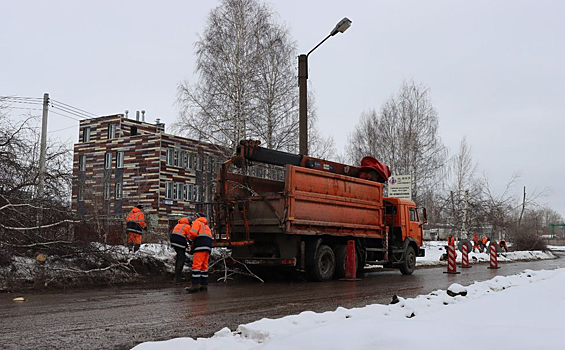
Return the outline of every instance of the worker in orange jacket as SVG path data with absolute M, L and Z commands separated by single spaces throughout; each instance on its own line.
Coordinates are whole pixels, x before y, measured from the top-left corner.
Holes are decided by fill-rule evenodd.
M 139 249 L 141 244 L 143 231 L 147 229 L 147 225 L 145 221 L 145 216 L 142 211 L 143 207 L 142 205 L 137 205 L 129 213 L 126 218 L 126 231 L 128 238 L 128 248 L 131 253 L 132 249 L 134 253 Z
M 482 245 L 486 250 L 487 244 L 489 242 L 489 238 L 487 236 L 483 236 L 483 238 L 481 240 Z
M 453 246 L 455 246 L 455 240 L 454 236 L 451 235 L 447 237 L 447 244 Z
M 208 286 L 208 265 L 210 252 L 212 247 L 213 237 L 206 218 L 204 214 L 198 212 L 197 217 L 192 224 L 192 228 L 190 230 L 189 239 L 191 242 L 191 250 L 193 255 L 191 286 L 184 289 L 189 293 L 194 293 L 200 291 L 206 291 Z
M 187 217 L 182 217 L 184 218 L 179 219 L 171 234 L 170 238 L 170 242 L 176 253 L 175 272 L 175 282 L 179 283 L 186 281 L 182 276 L 182 272 L 184 265 L 186 261 L 186 248 L 187 250 L 191 226 L 190 222 Z
M 480 245 L 479 239 L 476 233 L 473 233 L 473 252 L 474 252 L 476 248 L 479 252 L 482 252 L 482 247 Z

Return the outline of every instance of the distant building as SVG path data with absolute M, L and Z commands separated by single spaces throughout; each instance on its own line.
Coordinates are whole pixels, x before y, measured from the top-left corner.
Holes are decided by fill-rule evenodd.
M 217 146 L 165 133 L 165 125 L 157 120 L 154 125 L 139 119 L 139 114 L 136 119 L 128 119 L 121 114 L 82 120 L 80 124 L 79 142 L 74 145 L 74 154 L 72 188 L 72 207 L 78 216 L 89 220 L 88 225 L 77 226 L 75 230 L 75 238 L 117 244 L 122 243 L 125 237 L 123 229 L 124 218 L 134 205 L 143 204 L 150 231 L 144 235 L 144 241 L 167 240 L 170 228 L 181 216 L 203 211 L 210 217 L 212 209 L 213 194 L 215 190 L 216 174 L 225 158 L 225 151 Z

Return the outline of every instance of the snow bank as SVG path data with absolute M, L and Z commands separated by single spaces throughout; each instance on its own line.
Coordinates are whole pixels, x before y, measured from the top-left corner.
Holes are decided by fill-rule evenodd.
M 445 253 L 445 248 L 446 242 L 442 241 L 426 241 L 423 246 L 426 251 L 426 257 L 417 257 L 417 266 L 436 266 L 445 265 L 446 262 L 439 261 L 441 255 Z M 498 259 L 499 262 L 505 262 L 527 260 L 532 260 L 553 259 L 556 257 L 549 251 L 515 251 L 517 252 L 500 253 Z M 489 262 L 489 256 L 487 252 L 479 253 L 469 252 L 469 262 L 472 264 L 479 262 Z M 461 259 L 462 255 L 460 251 L 457 250 L 457 262 L 461 264 Z
M 466 296 L 459 295 L 452 297 L 445 291 L 441 290 L 409 299 L 399 298 L 398 303 L 391 305 L 374 304 L 361 308 L 347 309 L 340 307 L 334 311 L 321 313 L 307 312 L 277 319 L 265 319 L 239 326 L 235 333 L 226 328 L 217 332 L 213 337 L 204 339 L 180 338 L 162 342 L 145 342 L 133 348 L 137 350 L 157 350 L 190 349 L 208 350 L 241 349 L 321 349 L 325 350 L 340 349 L 407 349 L 411 348 L 438 349 L 476 349 L 480 348 L 519 349 L 562 348 L 565 343 L 565 324 L 562 313 L 565 309 L 565 298 L 561 292 L 565 286 L 565 269 L 545 271 L 528 271 L 512 276 L 498 276 L 488 281 L 478 282 L 466 287 L 454 284 L 448 289 L 459 293 L 465 290 Z

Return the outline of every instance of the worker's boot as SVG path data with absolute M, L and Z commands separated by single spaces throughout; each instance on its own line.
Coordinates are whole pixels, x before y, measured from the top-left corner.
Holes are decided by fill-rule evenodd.
M 199 285 L 191 285 L 190 287 L 186 287 L 185 289 L 189 294 L 196 293 L 200 291 L 200 289 Z
M 208 290 L 208 286 L 206 285 L 201 285 L 199 289 L 201 290 L 199 291 L 206 291 Z

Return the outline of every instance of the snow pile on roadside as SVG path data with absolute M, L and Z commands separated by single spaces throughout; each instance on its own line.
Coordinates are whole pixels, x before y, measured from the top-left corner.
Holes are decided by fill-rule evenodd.
M 385 305 L 377 304 L 351 309 L 339 308 L 334 311 L 321 313 L 307 312 L 277 319 L 264 319 L 240 326 L 234 333 L 225 327 L 210 338 L 179 338 L 161 342 L 145 342 L 133 348 L 137 350 L 157 350 L 190 349 L 208 350 L 241 349 L 324 349 L 406 349 L 410 348 L 443 349 L 453 348 L 462 349 L 493 348 L 518 349 L 561 348 L 565 342 L 565 325 L 562 314 L 565 309 L 565 298 L 561 292 L 565 286 L 565 269 L 545 271 L 535 271 L 527 270 L 520 274 L 505 277 L 499 276 L 488 281 L 478 282 L 466 287 L 454 283 L 449 289 L 454 298 L 446 291 L 440 290 L 414 298 L 406 299 L 399 297 L 397 304 Z M 476 341 L 469 334 L 481 335 Z
M 547 248 L 553 251 L 561 251 L 559 252 L 565 251 L 565 246 L 558 246 L 548 245 Z
M 446 265 L 445 261 L 439 261 L 440 257 L 445 253 L 446 242 L 442 241 L 425 241 L 423 247 L 426 251 L 426 257 L 417 257 L 417 266 L 433 266 Z M 549 251 L 514 251 L 516 252 L 500 253 L 498 257 L 498 262 L 503 262 L 529 260 L 555 259 L 555 256 Z M 490 258 L 488 252 L 481 253 L 469 252 L 469 261 L 471 264 L 479 262 L 489 262 Z M 460 263 L 462 256 L 461 252 L 457 250 L 457 262 Z

